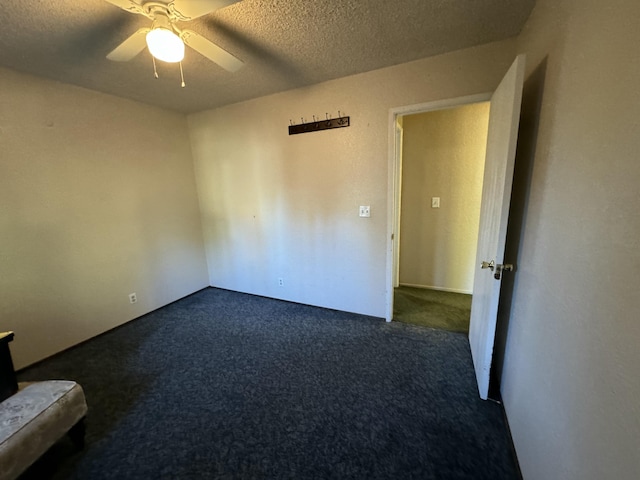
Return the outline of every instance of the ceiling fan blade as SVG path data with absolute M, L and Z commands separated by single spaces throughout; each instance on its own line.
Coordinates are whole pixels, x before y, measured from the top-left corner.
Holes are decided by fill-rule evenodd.
M 137 2 L 133 0 L 104 0 L 109 3 L 114 5 L 124 10 L 134 13 L 140 14 L 147 15 L 141 5 Z
M 239 0 L 174 0 L 169 6 L 170 11 L 178 16 L 181 21 L 191 20 L 238 2 Z
M 114 61 L 128 61 L 132 59 L 142 51 L 146 46 L 146 34 L 151 30 L 148 28 L 143 28 L 138 30 L 107 55 L 107 59 Z
M 223 68 L 230 72 L 235 72 L 243 66 L 245 62 L 243 62 L 228 52 L 195 32 L 188 30 L 181 31 L 181 37 L 185 44 L 189 46 L 205 57 L 217 64 Z

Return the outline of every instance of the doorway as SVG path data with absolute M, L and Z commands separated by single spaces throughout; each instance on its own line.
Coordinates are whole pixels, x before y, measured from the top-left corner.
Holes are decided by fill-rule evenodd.
M 400 161 L 397 282 L 394 286 L 394 320 L 468 334 L 477 241 L 490 102 L 481 102 L 442 109 L 399 116 L 396 120 L 401 133 L 395 137 L 401 140 Z
M 393 194 L 391 211 L 392 278 L 388 279 L 388 303 L 387 322 L 391 319 L 462 332 L 468 332 L 482 190 L 482 184 L 489 112 L 489 94 L 394 109 L 391 113 L 390 164 Z
M 526 59 L 524 54 L 520 54 L 515 59 L 493 93 L 474 97 L 466 97 L 418 106 L 390 109 L 389 116 L 388 224 L 387 279 L 387 322 L 393 319 L 393 297 L 398 241 L 398 218 L 400 207 L 399 197 L 401 173 L 401 166 L 395 142 L 398 115 L 439 109 L 489 100 L 491 105 L 487 141 L 477 247 L 476 268 L 473 285 L 473 296 L 469 335 L 469 341 L 480 397 L 487 400 L 489 387 L 501 283 L 503 272 L 512 272 L 518 267 L 504 261 L 505 245 L 514 168 Z

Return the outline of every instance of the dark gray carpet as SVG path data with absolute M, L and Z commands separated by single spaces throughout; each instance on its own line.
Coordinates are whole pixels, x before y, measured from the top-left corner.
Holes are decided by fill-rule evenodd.
M 394 320 L 397 321 L 455 332 L 468 333 L 469 329 L 472 295 L 449 292 L 414 287 L 400 286 L 394 290 Z
M 19 380 L 74 379 L 83 386 L 89 407 L 86 448 L 78 453 L 67 439 L 60 441 L 23 478 L 145 479 L 518 479 L 500 404 L 479 400 L 466 336 L 398 323 L 388 324 L 379 319 L 209 288 L 136 320 L 19 373 Z

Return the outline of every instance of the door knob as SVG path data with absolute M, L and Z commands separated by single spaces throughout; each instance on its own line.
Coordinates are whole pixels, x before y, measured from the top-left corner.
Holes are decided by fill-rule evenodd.
M 501 273 L 504 271 L 513 271 L 514 268 L 512 264 L 499 264 L 495 266 L 495 270 L 494 277 L 497 281 L 501 279 Z
M 501 279 L 501 275 L 503 271 L 513 271 L 514 268 L 512 264 L 498 264 L 496 265 L 494 260 L 489 261 L 491 262 L 482 261 L 481 266 L 482 269 L 488 269 L 492 271 L 496 270 L 494 273 L 494 277 L 497 281 Z
M 491 262 L 482 261 L 481 266 L 482 269 L 489 269 L 492 271 L 494 270 L 495 264 L 494 260 L 490 261 Z

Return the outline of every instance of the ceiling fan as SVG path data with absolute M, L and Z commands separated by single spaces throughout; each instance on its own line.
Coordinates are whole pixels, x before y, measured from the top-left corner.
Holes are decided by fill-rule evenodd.
M 107 0 L 106 1 L 128 12 L 143 15 L 152 20 L 152 25 L 148 28 L 140 28 L 106 56 L 112 61 L 129 61 L 139 54 L 146 46 L 154 58 L 170 63 L 181 62 L 184 56 L 184 48 L 185 44 L 213 62 L 230 72 L 234 72 L 243 66 L 243 62 L 225 50 L 193 31 L 180 29 L 175 23 L 191 20 L 238 2 L 239 0 Z

